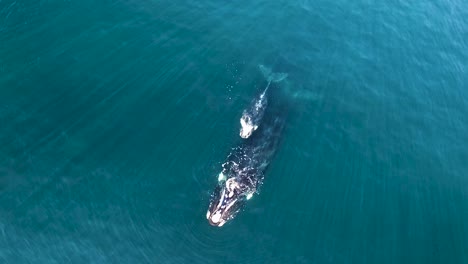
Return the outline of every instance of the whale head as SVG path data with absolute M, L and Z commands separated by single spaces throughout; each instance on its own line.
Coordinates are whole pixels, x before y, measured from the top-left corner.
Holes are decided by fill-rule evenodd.
M 212 196 L 209 208 L 206 216 L 209 222 L 212 226 L 216 226 L 221 227 L 228 221 L 234 218 L 236 214 L 240 211 L 245 204 L 246 200 L 250 199 L 254 193 L 236 178 L 234 177 L 227 179 L 228 180 L 223 179 L 224 176 L 221 172 L 219 182 Z
M 254 131 L 258 128 L 258 126 L 253 124 L 253 123 L 250 116 L 246 114 L 245 114 L 241 117 L 240 122 L 241 123 L 240 136 L 243 138 L 247 138 L 251 136 Z

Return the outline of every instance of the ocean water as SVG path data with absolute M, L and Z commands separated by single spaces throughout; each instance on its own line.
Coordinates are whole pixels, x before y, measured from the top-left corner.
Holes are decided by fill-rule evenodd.
M 468 263 L 468 3 L 460 0 L 410 1 L 316 1 L 304 0 L 216 1 L 120 0 L 114 1 L 0 0 L 0 263 L 412 263 Z M 285 131 L 260 191 L 236 218 L 221 228 L 210 226 L 205 217 L 211 193 L 226 156 L 239 141 L 239 121 L 242 111 L 267 83 L 258 68 L 261 63 L 289 76 L 273 88 L 290 107 Z

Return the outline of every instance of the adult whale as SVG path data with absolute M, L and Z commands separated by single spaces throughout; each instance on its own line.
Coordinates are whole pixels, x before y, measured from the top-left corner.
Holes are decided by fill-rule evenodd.
M 268 83 L 266 87 L 260 95 L 252 101 L 249 107 L 243 111 L 242 117 L 240 119 L 241 128 L 239 133 L 241 138 L 247 138 L 251 136 L 254 131 L 258 128 L 263 118 L 266 109 L 268 104 L 268 98 L 267 93 L 271 83 L 275 83 L 280 82 L 286 78 L 289 75 L 285 73 L 273 73 L 271 69 L 266 67 L 263 65 L 259 65 L 260 70 L 264 76 Z
M 247 201 L 257 192 L 263 181 L 265 173 L 277 149 L 285 123 L 287 110 L 283 107 L 272 105 L 266 109 L 262 123 L 257 132 L 250 137 L 241 141 L 237 147 L 233 148 L 228 156 L 226 161 L 222 166 L 222 170 L 218 177 L 218 182 L 211 196 L 210 204 L 206 216 L 211 225 L 220 227 L 233 218 L 240 211 Z

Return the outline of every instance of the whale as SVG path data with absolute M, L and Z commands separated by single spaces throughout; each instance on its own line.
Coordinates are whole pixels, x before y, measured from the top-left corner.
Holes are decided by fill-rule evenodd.
M 277 150 L 285 126 L 286 114 L 287 111 L 278 107 L 269 107 L 266 111 L 261 125 L 253 135 L 246 139 L 239 139 L 240 141 L 236 147 L 232 148 L 225 161 L 222 165 L 222 169 L 218 176 L 218 181 L 211 195 L 209 207 L 207 211 L 206 216 L 210 225 L 220 227 L 234 218 L 243 209 L 246 204 L 254 195 L 258 194 L 259 189 L 263 182 L 265 173 Z
M 255 130 L 257 130 L 263 118 L 266 109 L 268 104 L 268 98 L 267 93 L 271 83 L 276 83 L 280 82 L 285 79 L 289 75 L 286 73 L 275 73 L 269 68 L 263 65 L 259 65 L 260 70 L 267 81 L 268 82 L 266 87 L 256 98 L 252 100 L 249 106 L 244 110 L 240 119 L 241 128 L 239 133 L 240 137 L 245 139 L 250 137 Z

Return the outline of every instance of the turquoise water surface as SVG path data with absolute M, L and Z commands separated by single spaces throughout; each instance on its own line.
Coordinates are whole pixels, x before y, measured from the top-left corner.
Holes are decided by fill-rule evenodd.
M 120 0 L 114 1 L 0 0 L 0 263 L 419 263 L 468 263 L 468 2 L 459 0 L 411 1 L 316 1 L 304 0 L 216 1 Z M 267 84 L 258 68 L 259 63 L 288 74 L 287 80 L 272 87 L 290 108 L 281 144 L 267 172 L 259 195 L 255 196 L 235 219 L 220 228 L 210 226 L 204 215 L 221 166 L 231 149 L 239 143 L 239 119 L 243 109 Z

